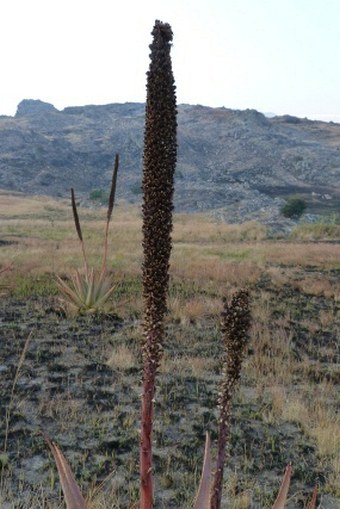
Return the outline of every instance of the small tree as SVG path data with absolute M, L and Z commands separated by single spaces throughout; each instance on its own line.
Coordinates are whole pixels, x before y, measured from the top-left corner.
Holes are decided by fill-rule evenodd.
M 109 195 L 107 191 L 103 189 L 94 189 L 90 192 L 89 197 L 91 201 L 95 201 L 101 203 L 101 204 L 107 202 Z
M 290 198 L 286 203 L 286 204 L 282 206 L 281 211 L 281 212 L 285 217 L 289 218 L 293 218 L 297 219 L 301 217 L 306 208 L 306 203 L 303 199 L 297 198 Z

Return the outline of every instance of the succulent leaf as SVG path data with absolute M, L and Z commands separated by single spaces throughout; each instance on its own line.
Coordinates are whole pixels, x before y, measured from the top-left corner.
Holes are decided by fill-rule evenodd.
M 94 277 L 95 279 L 93 268 L 90 271 L 88 280 L 86 297 L 85 298 L 85 308 L 92 307 L 91 304 L 93 303 L 94 289 L 95 282 L 94 281 Z
M 272 508 L 273 509 L 284 509 L 285 507 L 286 501 L 287 499 L 290 482 L 292 471 L 292 466 L 289 464 L 286 468 L 285 472 L 279 492 L 275 502 Z
M 210 435 L 206 432 L 205 450 L 203 464 L 202 472 L 199 487 L 193 509 L 208 509 L 210 504 L 210 498 L 212 475 L 212 469 L 211 446 Z
M 307 509 L 316 509 L 317 493 L 317 488 L 315 485 L 313 492 L 312 497 L 307 507 Z
M 50 441 L 47 437 L 44 437 L 46 442 L 50 449 L 54 458 L 57 468 L 67 508 L 68 509 L 87 509 L 87 505 L 85 499 L 84 499 L 72 472 L 71 468 L 68 463 L 61 451 L 54 442 Z

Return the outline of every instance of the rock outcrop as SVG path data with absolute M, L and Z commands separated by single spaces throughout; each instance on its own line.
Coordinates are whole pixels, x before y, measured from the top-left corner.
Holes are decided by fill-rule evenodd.
M 218 210 L 227 220 L 241 221 L 258 218 L 264 222 L 274 221 L 285 198 L 292 195 L 298 195 L 306 200 L 309 213 L 322 213 L 339 210 L 340 200 L 340 124 L 319 122 L 288 116 L 268 118 L 254 110 L 237 111 L 223 108 L 211 108 L 202 106 L 178 105 L 178 163 L 176 180 L 175 201 L 177 210 L 190 211 Z M 117 193 L 117 197 L 138 203 L 140 196 L 144 118 L 144 105 L 139 103 L 112 104 L 100 106 L 69 107 L 60 112 L 52 105 L 41 101 L 25 100 L 19 104 L 15 117 L 0 116 L 0 188 L 32 194 L 46 194 L 56 196 L 67 196 L 71 186 L 76 188 L 78 194 L 88 195 L 91 190 L 109 187 L 115 152 L 119 152 L 121 164 Z

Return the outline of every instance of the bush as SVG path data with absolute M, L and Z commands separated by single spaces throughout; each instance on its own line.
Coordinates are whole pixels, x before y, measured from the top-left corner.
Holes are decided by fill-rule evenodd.
M 107 202 L 108 201 L 108 197 L 109 195 L 107 191 L 103 189 L 94 189 L 90 192 L 89 196 L 90 200 L 99 202 L 102 204 Z
M 298 218 L 302 215 L 306 208 L 306 202 L 303 200 L 299 198 L 290 198 L 286 203 L 281 209 L 281 212 L 285 217 L 290 218 Z

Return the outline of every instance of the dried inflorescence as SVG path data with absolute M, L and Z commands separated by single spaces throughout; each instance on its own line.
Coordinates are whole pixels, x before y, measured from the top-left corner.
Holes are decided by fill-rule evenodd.
M 223 378 L 219 403 L 223 408 L 229 401 L 228 394 L 234 387 L 240 376 L 241 368 L 245 350 L 249 335 L 249 330 L 251 319 L 249 307 L 249 294 L 247 290 L 238 290 L 230 299 L 225 301 L 221 319 L 221 330 L 224 346 Z
M 146 339 L 144 355 L 150 358 L 158 365 L 160 358 L 163 333 L 163 317 L 167 310 L 166 299 L 169 277 L 168 273 L 171 244 L 174 174 L 176 164 L 177 144 L 176 140 L 177 120 L 175 87 L 172 69 L 170 51 L 173 34 L 169 24 L 156 21 L 152 32 L 153 41 L 150 46 L 151 52 L 150 56 L 151 60 L 149 70 L 147 74 L 147 94 L 144 142 L 144 163 L 143 186 L 144 195 L 143 210 L 143 248 L 144 252 L 143 275 L 143 291 L 145 306 L 145 318 L 144 323 Z
M 171 43 L 173 35 L 169 24 L 156 21 L 152 33 L 153 37 L 150 56 L 151 60 L 147 78 L 147 93 L 143 159 L 144 163 L 143 186 L 144 195 L 143 208 L 143 241 L 144 261 L 143 266 L 144 332 L 143 359 L 144 363 L 143 376 L 142 421 L 140 459 L 141 491 L 140 508 L 151 509 L 153 505 L 152 460 L 153 403 L 155 392 L 155 379 L 161 358 L 164 335 L 164 316 L 167 310 L 167 296 L 169 277 L 169 261 L 172 244 L 171 239 L 174 178 L 177 150 L 176 133 L 177 129 L 175 88 L 170 53 Z
M 224 464 L 229 431 L 231 407 L 232 399 L 235 387 L 240 377 L 241 367 L 248 338 L 248 335 L 251 319 L 249 308 L 249 294 L 247 290 L 238 290 L 230 299 L 225 301 L 221 322 L 221 330 L 224 346 L 223 372 L 219 396 L 220 417 L 218 439 L 217 462 L 212 488 L 211 495 L 210 509 L 218 509 L 221 504 L 221 500 Z

